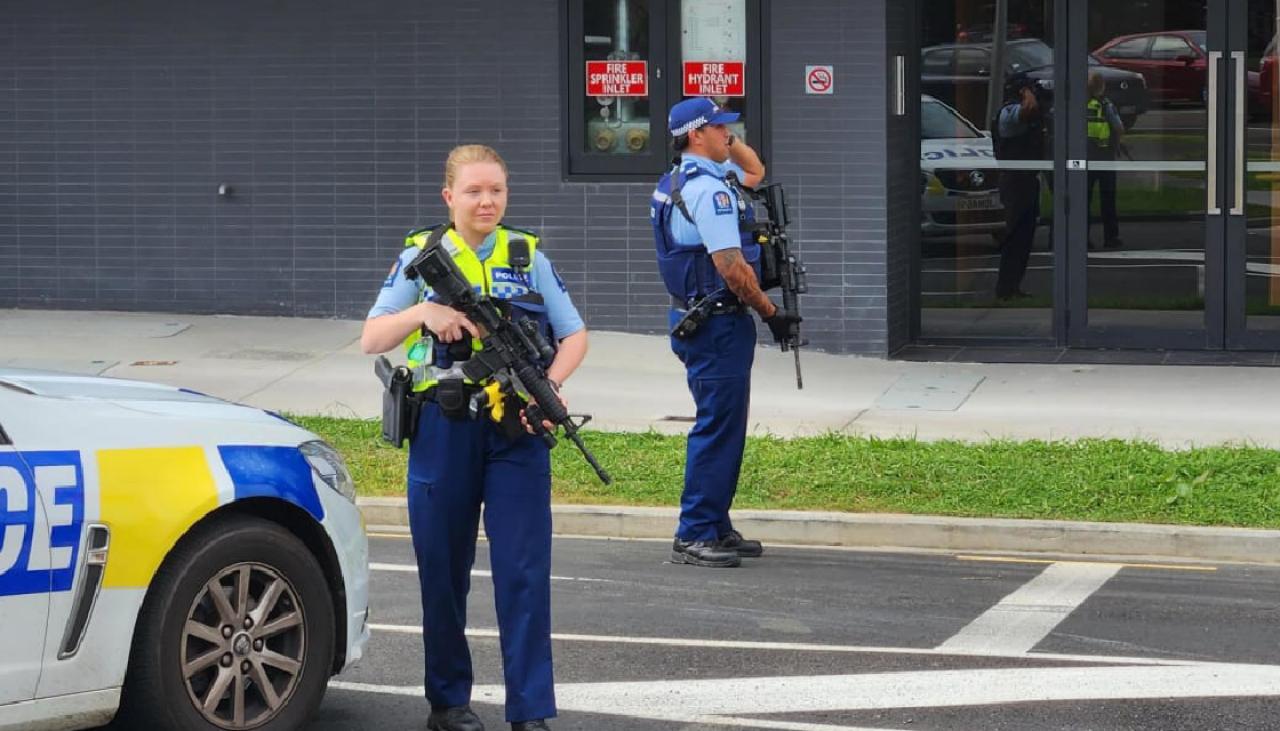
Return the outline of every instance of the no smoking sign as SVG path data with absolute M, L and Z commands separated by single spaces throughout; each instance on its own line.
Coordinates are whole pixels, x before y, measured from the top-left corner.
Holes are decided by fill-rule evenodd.
M 830 65 L 807 65 L 805 69 L 805 88 L 806 94 L 821 95 L 834 95 L 834 67 Z

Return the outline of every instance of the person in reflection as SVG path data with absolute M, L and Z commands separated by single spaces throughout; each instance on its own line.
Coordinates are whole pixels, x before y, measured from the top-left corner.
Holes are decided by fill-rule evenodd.
M 1039 215 L 1040 182 L 1038 170 L 1001 167 L 999 182 L 1000 197 L 1005 213 L 1005 229 L 1000 248 L 1000 262 L 996 288 L 997 300 L 1008 301 L 1030 297 L 1021 287 L 1029 261 Z M 1052 94 L 1050 88 L 1023 74 L 1011 76 L 1006 84 L 1004 105 L 993 122 L 995 157 L 1002 162 L 1043 161 L 1047 159 L 1049 118 L 1052 108 Z
M 1087 103 L 1087 128 L 1089 161 L 1115 161 L 1118 152 L 1123 150 L 1124 126 L 1114 104 L 1106 97 L 1106 82 L 1098 71 L 1090 72 L 1088 87 L 1090 97 Z M 1119 228 L 1116 199 L 1117 195 L 1117 178 L 1115 170 L 1095 170 L 1091 167 L 1088 172 L 1088 200 L 1091 202 L 1095 185 L 1100 189 L 1100 205 L 1104 231 L 1104 246 L 1109 249 L 1122 247 L 1123 243 L 1119 236 Z M 1091 238 L 1087 245 L 1090 250 L 1098 248 Z

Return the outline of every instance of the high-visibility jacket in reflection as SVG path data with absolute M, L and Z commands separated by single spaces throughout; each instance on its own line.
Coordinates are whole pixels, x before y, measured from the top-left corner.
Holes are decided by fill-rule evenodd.
M 1111 145 L 1112 129 L 1108 118 L 1106 104 L 1098 98 L 1091 98 L 1087 105 L 1087 135 L 1090 142 L 1099 148 L 1109 149 Z

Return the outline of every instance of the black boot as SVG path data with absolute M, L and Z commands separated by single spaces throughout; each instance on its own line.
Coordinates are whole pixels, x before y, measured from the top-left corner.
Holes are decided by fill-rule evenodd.
M 464 705 L 434 710 L 429 714 L 427 725 L 428 731 L 484 731 L 484 726 L 478 717 L 468 705 Z
M 511 724 L 512 731 L 549 731 L 549 727 L 544 720 L 531 720 L 533 721 L 516 722 Z
M 728 550 L 720 547 L 718 541 L 685 541 L 675 538 L 671 555 L 672 562 L 700 566 L 718 568 L 738 567 L 741 561 L 736 551 Z
M 760 557 L 764 551 L 762 543 L 756 540 L 745 539 L 737 530 L 732 530 L 721 536 L 718 542 L 719 547 L 726 550 L 733 551 L 740 557 Z

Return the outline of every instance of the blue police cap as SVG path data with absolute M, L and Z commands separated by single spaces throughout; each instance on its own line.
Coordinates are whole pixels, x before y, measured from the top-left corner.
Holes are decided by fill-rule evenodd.
M 725 112 L 708 98 L 696 97 L 679 102 L 671 108 L 668 119 L 668 125 L 671 135 L 677 137 L 686 134 L 707 124 L 725 124 L 738 120 L 740 115 L 735 112 Z

